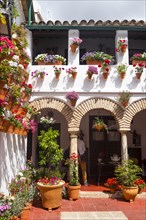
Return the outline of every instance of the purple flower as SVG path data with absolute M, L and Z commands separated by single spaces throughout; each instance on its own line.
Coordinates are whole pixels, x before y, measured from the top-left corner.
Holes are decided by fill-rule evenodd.
M 93 66 L 89 66 L 87 72 L 87 74 L 98 74 L 98 70 L 97 67 Z
M 70 91 L 72 92 L 68 92 L 66 95 L 67 100 L 68 99 L 72 99 L 75 100 L 79 99 L 78 93 L 74 91 Z

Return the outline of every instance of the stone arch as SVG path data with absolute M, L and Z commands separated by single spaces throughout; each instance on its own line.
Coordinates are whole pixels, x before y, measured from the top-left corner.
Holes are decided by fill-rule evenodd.
M 139 112 L 143 110 L 146 110 L 146 99 L 140 99 L 140 100 L 133 102 L 126 110 L 123 117 L 123 125 L 126 130 L 129 129 L 130 131 L 131 122 L 134 116 Z
M 123 108 L 114 101 L 107 98 L 104 98 L 94 97 L 86 100 L 79 104 L 73 113 L 73 115 L 71 123 L 70 122 L 69 127 L 74 127 L 79 128 L 82 118 L 88 111 L 95 109 L 101 109 L 101 108 L 105 110 L 110 111 L 114 116 L 117 122 L 119 129 L 122 125 L 122 119 L 124 112 Z
M 30 106 L 33 106 L 36 110 L 37 111 L 42 110 L 40 109 L 47 108 L 54 109 L 61 113 L 65 118 L 68 124 L 70 124 L 71 118 L 72 118 L 73 110 L 63 101 L 59 99 L 55 98 L 52 98 L 48 97 L 50 98 L 43 97 L 45 98 L 41 98 L 33 100 L 30 104 Z

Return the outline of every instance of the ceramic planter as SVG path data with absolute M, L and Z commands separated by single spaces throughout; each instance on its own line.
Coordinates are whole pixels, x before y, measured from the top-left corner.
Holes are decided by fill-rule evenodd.
M 75 200 L 79 199 L 79 193 L 81 186 L 80 184 L 76 186 L 72 186 L 68 184 L 67 189 L 68 187 L 68 192 L 69 200 Z
M 122 191 L 123 197 L 131 203 L 133 202 L 135 198 L 138 193 L 138 186 L 129 187 L 127 186 L 122 186 Z
M 61 179 L 60 184 L 52 185 L 42 185 L 41 183 L 37 183 L 37 185 L 40 191 L 42 201 L 42 205 L 43 207 L 48 209 L 51 210 L 54 208 L 57 208 L 61 206 L 62 198 L 62 191 L 63 185 L 66 183 L 62 180 Z

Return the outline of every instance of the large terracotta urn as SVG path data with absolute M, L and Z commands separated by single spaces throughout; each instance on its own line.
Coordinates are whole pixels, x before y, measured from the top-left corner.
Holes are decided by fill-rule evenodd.
M 126 186 L 122 186 L 122 191 L 123 197 L 131 203 L 133 202 L 135 198 L 138 193 L 138 186 L 134 186 L 130 187 Z
M 65 183 L 62 179 L 59 184 L 53 185 L 44 185 L 38 182 L 37 185 L 40 191 L 42 201 L 42 205 L 43 207 L 49 209 L 47 210 L 52 210 L 53 208 L 57 208 L 61 206 L 62 198 L 62 192 L 63 186 Z

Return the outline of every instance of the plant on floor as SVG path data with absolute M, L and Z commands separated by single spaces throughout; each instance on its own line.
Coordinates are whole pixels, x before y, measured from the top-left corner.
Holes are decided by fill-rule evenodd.
M 65 163 L 65 164 L 69 166 L 70 175 L 69 179 L 69 183 L 72 187 L 73 186 L 79 185 L 79 181 L 78 168 L 78 155 L 76 153 L 73 153 L 70 155 L 70 159 L 67 159 Z
M 51 126 L 46 133 L 44 130 L 41 130 L 40 135 L 38 137 L 38 141 L 40 149 L 39 154 L 40 158 L 39 159 L 39 165 L 42 166 L 47 166 L 52 168 L 52 170 L 57 170 L 55 169 L 59 168 L 59 163 L 62 159 L 63 158 L 63 154 L 62 149 L 59 148 L 59 144 L 57 142 L 57 137 L 59 136 L 59 132 L 58 130 L 54 130 Z
M 116 178 L 114 176 L 113 178 L 109 178 L 107 179 L 105 184 L 104 185 L 108 188 L 112 188 L 116 189 L 117 185 L 118 187 L 118 182 Z
M 142 174 L 142 170 L 139 166 L 135 164 L 133 160 L 126 160 L 128 161 L 124 160 L 126 161 L 122 161 L 122 164 L 117 166 L 118 167 L 116 167 L 114 172 L 117 179 L 120 184 L 126 186 L 135 186 L 135 181 L 139 179 L 141 174 Z
M 139 191 L 140 193 L 142 189 L 146 187 L 146 184 L 144 180 L 140 178 L 136 180 L 135 179 L 134 184 L 138 185 Z

